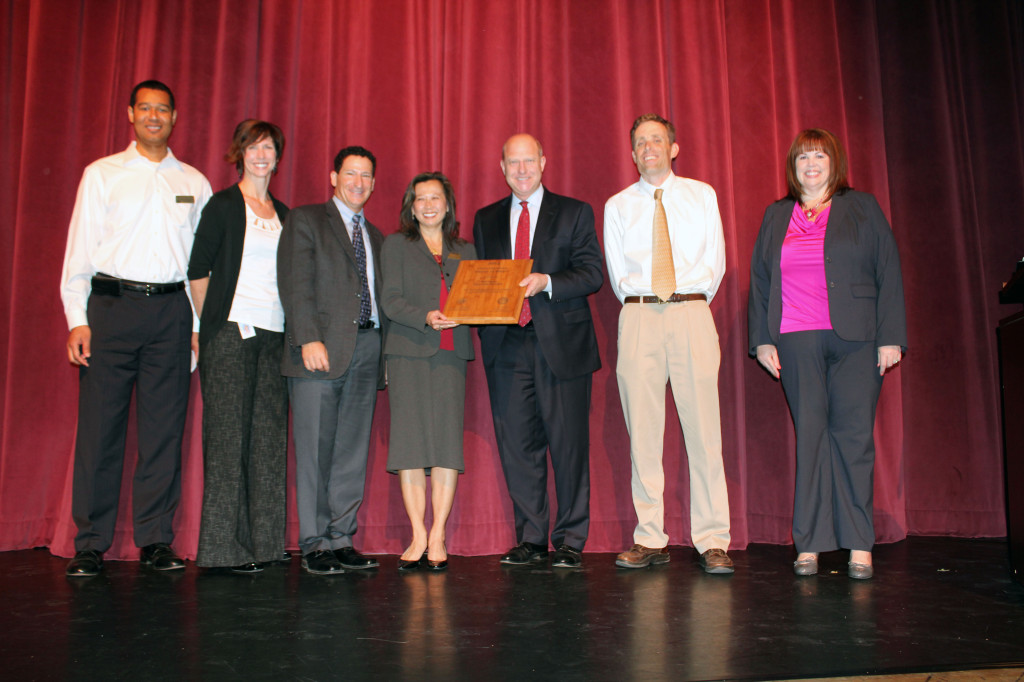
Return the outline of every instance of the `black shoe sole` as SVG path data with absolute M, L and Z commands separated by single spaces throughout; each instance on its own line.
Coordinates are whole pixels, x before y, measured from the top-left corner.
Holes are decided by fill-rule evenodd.
M 184 564 L 180 565 L 165 567 L 159 567 L 155 566 L 152 562 L 147 562 L 143 561 L 142 565 L 153 570 L 163 572 L 181 570 L 185 568 Z
M 544 553 L 542 554 L 535 554 L 525 561 L 516 561 L 504 558 L 500 559 L 500 563 L 504 565 L 521 566 L 528 565 L 545 561 L 548 559 L 549 553 Z
M 341 575 L 345 572 L 342 570 L 325 570 L 327 571 L 311 569 L 304 560 L 302 566 L 303 570 L 308 573 L 312 575 Z
M 230 572 L 237 575 L 255 575 L 264 571 L 263 567 L 256 568 L 252 568 L 230 567 Z
M 341 565 L 344 569 L 349 570 L 365 570 L 379 568 L 379 563 L 369 564 L 371 565 L 356 565 L 346 564 L 342 563 Z
M 95 577 L 99 575 L 102 569 L 98 569 L 93 572 L 65 572 L 66 577 L 73 578 L 84 578 Z

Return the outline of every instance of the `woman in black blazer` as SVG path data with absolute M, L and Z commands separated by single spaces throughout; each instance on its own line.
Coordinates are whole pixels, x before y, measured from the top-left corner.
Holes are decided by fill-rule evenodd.
M 285 380 L 280 374 L 284 316 L 277 289 L 276 268 L 277 245 L 288 208 L 269 193 L 269 184 L 283 152 L 284 138 L 279 126 L 264 121 L 246 120 L 237 126 L 225 160 L 236 165 L 241 181 L 215 194 L 205 206 L 196 233 L 188 271 L 195 308 L 200 317 L 200 345 L 199 366 L 203 403 L 204 490 L 197 566 L 228 567 L 236 573 L 251 574 L 263 571 L 263 563 L 289 558 L 284 549 L 288 398 Z
M 872 578 L 874 426 L 875 410 L 884 374 L 898 363 L 906 346 L 906 324 L 899 258 L 891 228 L 873 196 L 852 190 L 847 183 L 847 157 L 839 140 L 827 130 L 812 129 L 801 132 L 792 143 L 785 166 L 789 195 L 768 207 L 752 255 L 748 315 L 750 352 L 771 375 L 781 381 L 794 420 L 797 446 L 793 536 L 798 555 L 793 567 L 797 575 L 817 574 L 819 552 L 849 548 L 848 576 L 856 579 Z
M 447 318 L 441 311 L 460 262 L 477 257 L 473 245 L 460 239 L 453 188 L 442 173 L 421 173 L 411 180 L 403 199 L 400 231 L 387 237 L 382 248 L 382 309 L 390 321 L 383 348 L 387 364 L 391 424 L 387 471 L 398 474 L 405 507 L 412 526 L 412 541 L 398 561 L 399 570 L 444 570 L 447 566 L 445 525 L 453 504 L 458 476 L 464 469 L 462 442 L 467 361 L 475 357 L 469 329 Z M 431 478 L 430 495 L 434 520 L 428 532 L 425 522 L 428 472 Z

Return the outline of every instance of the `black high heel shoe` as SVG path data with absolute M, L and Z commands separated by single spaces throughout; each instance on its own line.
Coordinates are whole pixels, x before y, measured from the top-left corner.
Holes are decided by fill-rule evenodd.
M 446 570 L 448 567 L 448 559 L 437 561 L 426 559 L 426 567 L 428 570 L 438 572 Z M 447 551 L 445 547 L 446 555 Z M 423 555 L 426 557 L 426 554 Z
M 398 563 L 398 571 L 403 572 L 412 571 L 421 568 L 426 558 L 426 551 L 417 560 L 406 560 L 399 558 Z

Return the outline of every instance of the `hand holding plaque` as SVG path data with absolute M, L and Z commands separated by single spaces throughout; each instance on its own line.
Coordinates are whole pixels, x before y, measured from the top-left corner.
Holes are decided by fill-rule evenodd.
M 518 285 L 532 271 L 533 259 L 519 260 L 468 260 L 460 263 L 443 312 L 449 319 L 465 324 L 518 324 L 526 288 Z

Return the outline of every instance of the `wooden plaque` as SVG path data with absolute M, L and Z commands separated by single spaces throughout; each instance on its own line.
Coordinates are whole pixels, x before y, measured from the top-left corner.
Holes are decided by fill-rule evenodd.
M 446 317 L 463 324 L 517 324 L 524 299 L 525 288 L 518 284 L 532 271 L 533 259 L 519 260 L 467 260 L 460 263 L 443 312 Z

